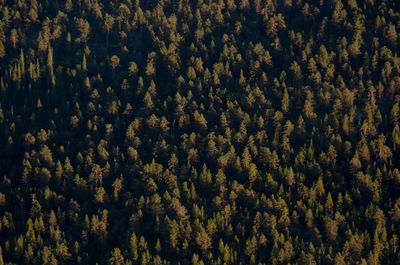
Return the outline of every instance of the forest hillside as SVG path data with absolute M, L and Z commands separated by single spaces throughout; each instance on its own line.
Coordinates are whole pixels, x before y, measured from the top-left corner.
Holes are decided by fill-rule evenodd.
M 389 0 L 44 0 L 0 0 L 0 265 L 23 264 L 204 265 L 253 264 L 400 264 L 400 1 Z

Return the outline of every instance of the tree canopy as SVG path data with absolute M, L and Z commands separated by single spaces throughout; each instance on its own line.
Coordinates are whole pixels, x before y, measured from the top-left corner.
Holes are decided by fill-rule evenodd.
M 400 216 L 400 61 L 398 53 L 400 42 L 400 1 L 366 0 L 159 0 L 56 0 L 0 0 L 0 264 L 262 264 L 400 264 L 399 238 Z

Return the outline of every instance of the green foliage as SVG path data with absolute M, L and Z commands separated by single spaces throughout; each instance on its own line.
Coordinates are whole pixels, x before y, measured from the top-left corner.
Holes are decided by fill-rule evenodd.
M 377 264 L 399 264 L 400 186 L 400 116 L 399 1 L 349 0 L 305 1 L 295 0 L 119 1 L 94 0 L 64 1 L 0 1 L 0 264 Z

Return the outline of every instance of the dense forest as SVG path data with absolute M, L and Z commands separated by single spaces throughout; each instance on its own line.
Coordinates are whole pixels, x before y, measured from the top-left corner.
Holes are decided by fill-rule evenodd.
M 0 0 L 0 265 L 9 264 L 172 264 L 214 265 L 233 264 L 400 264 L 400 31 L 400 1 L 389 0 L 50 0 Z

